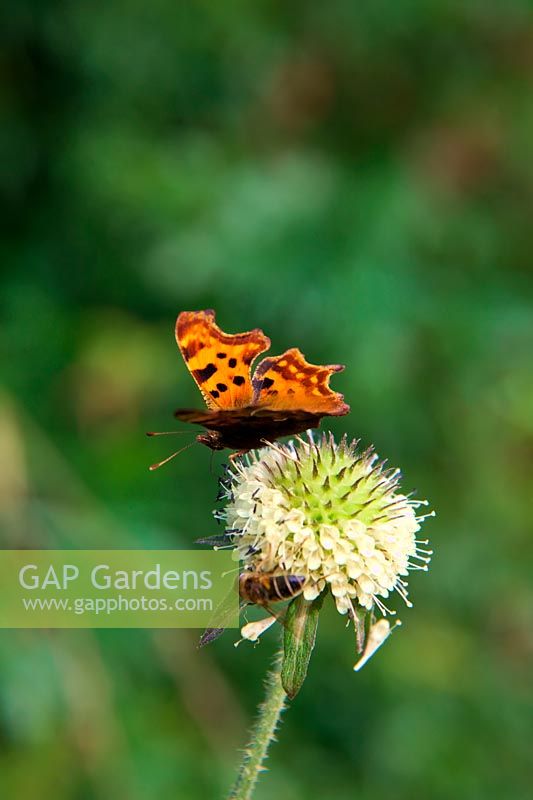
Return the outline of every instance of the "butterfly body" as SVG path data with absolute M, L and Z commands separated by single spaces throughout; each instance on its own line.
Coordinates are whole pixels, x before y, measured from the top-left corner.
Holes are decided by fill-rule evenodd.
M 284 436 L 297 434 L 309 429 L 318 427 L 322 416 L 303 412 L 297 413 L 277 412 L 264 410 L 260 412 L 252 407 L 220 413 L 216 412 L 179 410 L 174 413 L 177 419 L 201 425 L 208 430 L 196 437 L 198 441 L 213 450 L 232 449 L 240 452 L 263 447 L 266 441 L 273 441 Z
M 195 312 L 182 312 L 178 317 L 176 325 L 176 339 L 183 357 L 207 404 L 207 410 L 180 409 L 174 413 L 178 419 L 203 426 L 207 432 L 197 435 L 197 441 L 215 450 L 230 449 L 243 452 L 260 447 L 283 436 L 293 435 L 318 426 L 323 416 L 338 416 L 348 413 L 350 407 L 344 403 L 342 395 L 329 388 L 330 375 L 343 370 L 343 365 L 311 365 L 297 348 L 291 348 L 280 356 L 263 358 L 252 375 L 251 366 L 256 357 L 270 347 L 270 341 L 260 329 L 233 335 L 224 333 L 215 322 L 215 313 L 211 310 Z

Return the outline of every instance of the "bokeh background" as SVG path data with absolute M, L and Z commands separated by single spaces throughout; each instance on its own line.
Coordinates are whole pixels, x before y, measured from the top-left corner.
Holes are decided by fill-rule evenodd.
M 533 12 L 529 2 L 273 2 L 95 0 L 91 3 L 2 3 L 0 68 L 2 221 L 0 483 L 1 547 L 189 547 L 196 537 L 217 532 L 210 511 L 223 458 L 198 445 L 157 473 L 146 467 L 169 453 L 175 440 L 146 440 L 145 430 L 170 428 L 172 410 L 200 402 L 172 339 L 179 310 L 215 307 L 221 326 L 232 333 L 260 326 L 272 337 L 272 352 L 298 345 L 314 363 L 343 362 L 348 368 L 333 381 L 352 406 L 351 416 L 332 422 L 331 429 L 357 436 L 404 471 L 404 486 L 429 499 L 439 515 L 425 524 L 436 552 L 430 573 L 411 576 L 413 610 L 400 608 L 404 626 L 360 674 L 353 674 L 354 638 L 331 609 L 324 612 L 307 683 L 287 714 L 256 797 L 465 800 L 532 797 L 532 559 L 533 351 L 532 256 Z M 0 631 L 0 779 L 5 797 L 68 800 L 219 798 L 227 789 L 277 641 L 274 631 L 257 647 L 233 647 L 233 632 L 199 653 L 195 631 Z

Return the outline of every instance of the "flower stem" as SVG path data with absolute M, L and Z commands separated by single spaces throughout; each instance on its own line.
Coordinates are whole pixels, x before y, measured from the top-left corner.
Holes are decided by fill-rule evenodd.
M 278 722 L 285 705 L 286 695 L 281 683 L 281 667 L 283 651 L 283 647 L 276 657 L 273 668 L 267 676 L 265 684 L 266 694 L 264 701 L 259 707 L 258 714 L 252 730 L 250 742 L 245 752 L 235 783 L 228 796 L 228 800 L 249 800 L 252 795 L 259 773 L 264 770 L 263 763 L 266 758 L 269 745 L 273 739 Z

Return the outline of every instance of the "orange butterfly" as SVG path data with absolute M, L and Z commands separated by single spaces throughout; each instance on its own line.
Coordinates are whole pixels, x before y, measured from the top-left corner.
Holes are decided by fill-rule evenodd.
M 317 366 L 308 363 L 298 348 L 291 348 L 281 355 L 262 359 L 251 376 L 251 366 L 256 357 L 270 347 L 270 339 L 259 329 L 233 335 L 224 333 L 216 323 L 213 309 L 195 312 L 181 312 L 177 319 L 175 332 L 178 345 L 188 368 L 201 391 L 208 407 L 205 411 L 184 409 L 177 410 L 174 416 L 181 420 L 202 425 L 208 431 L 197 436 L 197 441 L 215 450 L 227 448 L 243 453 L 253 448 L 258 448 L 283 436 L 295 434 L 318 426 L 323 416 L 339 416 L 349 413 L 349 406 L 343 402 L 343 396 L 328 387 L 331 374 L 345 369 L 342 365 Z

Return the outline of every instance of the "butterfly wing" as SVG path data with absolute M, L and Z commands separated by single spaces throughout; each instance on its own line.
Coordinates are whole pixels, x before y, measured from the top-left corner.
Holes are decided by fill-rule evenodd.
M 241 408 L 252 404 L 253 392 L 250 371 L 251 364 L 258 355 L 268 349 L 270 341 L 259 328 L 235 335 L 224 333 L 215 322 L 215 313 L 212 309 L 194 312 L 181 312 L 177 319 L 175 332 L 177 342 L 185 362 L 200 390 L 210 410 L 223 410 Z
M 344 369 L 343 365 L 331 365 L 321 366 L 308 363 L 299 349 L 291 348 L 280 356 L 264 358 L 258 365 L 253 377 L 252 384 L 253 390 L 252 405 L 258 409 L 279 412 L 283 411 L 305 413 L 320 416 L 328 415 L 337 416 L 347 414 L 351 408 L 344 402 L 342 394 L 333 391 L 329 386 L 329 380 L 331 375 Z
M 270 425 L 280 425 L 285 422 L 291 420 L 297 421 L 305 424 L 302 429 L 309 427 L 315 427 L 324 413 L 319 414 L 297 410 L 283 409 L 258 408 L 250 406 L 245 408 L 232 410 L 207 410 L 179 409 L 174 412 L 174 417 L 182 421 L 200 425 L 209 430 L 223 431 L 229 429 L 245 429 L 259 432 L 263 431 L 267 432 Z

